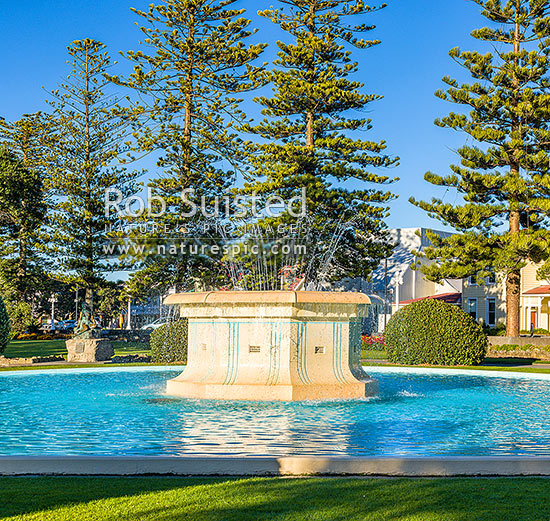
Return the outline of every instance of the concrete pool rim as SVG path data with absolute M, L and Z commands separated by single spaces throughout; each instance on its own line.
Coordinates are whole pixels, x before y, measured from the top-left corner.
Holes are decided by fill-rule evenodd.
M 489 477 L 550 476 L 550 457 L 520 457 L 510 456 L 474 457 L 405 457 L 401 458 L 369 457 L 304 457 L 300 456 L 282 457 L 232 457 L 228 456 L 188 457 L 136 456 L 119 457 L 105 456 L 0 456 L 0 476 L 145 476 L 149 475 L 168 476 L 237 476 L 242 477 L 263 476 L 267 477 L 318 476 L 339 476 L 343 477 L 364 476 L 397 477 Z
M 363 369 L 372 372 L 388 374 L 392 373 L 407 374 L 453 376 L 476 376 L 492 378 L 507 378 L 541 380 L 550 381 L 550 373 L 531 372 L 495 369 L 461 369 L 437 367 L 384 365 L 362 365 Z M 113 366 L 105 365 L 94 367 L 75 367 L 65 368 L 61 367 L 37 368 L 31 367 L 23 369 L 17 369 L 0 371 L 0 377 L 61 374 L 81 374 L 99 372 L 153 372 L 182 371 L 187 367 L 183 365 L 149 365 L 129 366 L 119 365 Z

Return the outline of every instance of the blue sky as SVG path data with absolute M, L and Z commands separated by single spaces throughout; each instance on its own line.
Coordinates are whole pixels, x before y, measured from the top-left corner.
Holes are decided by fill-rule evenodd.
M 448 57 L 448 50 L 455 46 L 479 50 L 479 43 L 470 37 L 471 29 L 485 25 L 477 5 L 470 0 L 389 0 L 387 9 L 364 18 L 366 22 L 377 24 L 377 29 L 371 35 L 383 41 L 379 47 L 354 53 L 359 65 L 358 79 L 365 83 L 365 92 L 381 94 L 385 98 L 369 105 L 369 115 L 373 120 L 374 129 L 363 136 L 369 139 L 386 139 L 389 153 L 400 156 L 401 164 L 391 172 L 402 179 L 392 188 L 401 197 L 392 204 L 392 214 L 388 221 L 390 227 L 443 227 L 407 202 L 411 195 L 418 199 L 444 195 L 446 201 L 457 201 L 456 195 L 427 183 L 422 179 L 426 170 L 444 174 L 456 157 L 454 150 L 465 143 L 466 137 L 449 130 L 437 128 L 433 120 L 456 108 L 437 99 L 433 93 L 442 86 L 441 79 L 446 74 L 465 80 L 464 71 Z M 0 116 L 10 120 L 17 119 L 23 114 L 48 109 L 44 101 L 47 95 L 42 86 L 52 90 L 68 73 L 66 47 L 71 41 L 88 37 L 100 40 L 107 45 L 113 58 L 121 50 L 138 49 L 142 34 L 135 24 L 141 18 L 130 11 L 130 6 L 145 10 L 149 2 L 138 0 L 32 0 L 17 2 L 2 1 L 2 17 L 0 37 L 2 51 L 2 73 L 0 83 Z M 237 5 L 247 9 L 247 15 L 259 30 L 255 39 L 273 43 L 263 58 L 270 61 L 275 50 L 274 39 L 281 36 L 271 22 L 256 15 L 258 9 L 276 5 L 276 0 L 241 0 Z M 258 109 L 248 100 L 242 108 L 251 114 L 256 114 Z M 128 65 L 119 57 L 119 71 L 124 71 Z M 149 162 L 150 174 L 154 174 L 155 166 Z

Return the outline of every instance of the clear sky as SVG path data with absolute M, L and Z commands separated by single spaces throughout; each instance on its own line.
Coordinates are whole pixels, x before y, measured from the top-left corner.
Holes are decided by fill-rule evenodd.
M 401 158 L 401 164 L 391 172 L 402 179 L 392 189 L 401 196 L 392 205 L 392 214 L 388 222 L 389 227 L 443 227 L 407 201 L 411 195 L 418 199 L 445 195 L 445 201 L 455 201 L 457 196 L 423 181 L 425 170 L 446 174 L 449 164 L 457 158 L 454 150 L 465 143 L 466 136 L 434 126 L 433 120 L 456 108 L 437 99 L 433 93 L 442 86 L 441 78 L 446 74 L 466 80 L 462 69 L 447 56 L 450 48 L 458 46 L 468 49 L 478 49 L 480 44 L 470 37 L 471 29 L 485 25 L 477 5 L 470 0 L 388 0 L 388 8 L 365 18 L 365 22 L 377 24 L 377 29 L 370 35 L 383 41 L 378 47 L 353 53 L 360 65 L 357 78 L 365 83 L 365 92 L 381 94 L 385 98 L 369 105 L 369 115 L 373 120 L 374 129 L 363 136 L 368 139 L 383 139 L 387 141 L 389 152 Z M 13 2 L 0 0 L 2 11 L 0 46 L 2 50 L 2 70 L 0 78 L 0 116 L 10 120 L 17 119 L 23 114 L 46 109 L 44 88 L 53 89 L 68 74 L 66 46 L 74 40 L 89 37 L 105 42 L 113 58 L 122 50 L 138 50 L 142 34 L 135 25 L 141 18 L 130 11 L 130 6 L 145 10 L 149 2 L 140 0 L 32 0 Z M 247 15 L 259 30 L 255 39 L 273 43 L 263 58 L 270 61 L 275 50 L 274 40 L 281 36 L 271 22 L 256 15 L 258 9 L 276 5 L 276 0 L 242 0 L 236 4 L 247 9 Z M 248 100 L 243 108 L 253 116 L 259 110 Z M 128 66 L 121 57 L 118 71 L 124 71 Z M 153 174 L 155 167 L 151 162 L 146 165 Z

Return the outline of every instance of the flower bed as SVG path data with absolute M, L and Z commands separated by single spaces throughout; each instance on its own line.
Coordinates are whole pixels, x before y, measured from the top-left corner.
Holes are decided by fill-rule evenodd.
M 369 350 L 385 350 L 385 339 L 383 335 L 375 335 L 371 336 L 367 335 L 363 335 L 361 338 L 361 348 Z

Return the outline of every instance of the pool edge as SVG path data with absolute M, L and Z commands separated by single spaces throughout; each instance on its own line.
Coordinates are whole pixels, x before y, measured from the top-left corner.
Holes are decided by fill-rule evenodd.
M 317 475 L 346 476 L 438 477 L 469 476 L 550 476 L 550 457 L 495 456 L 491 457 L 408 457 L 400 458 L 366 457 L 159 457 L 63 456 L 0 456 L 0 476 L 40 475 L 107 476 L 168 475 L 177 476 L 313 476 Z

